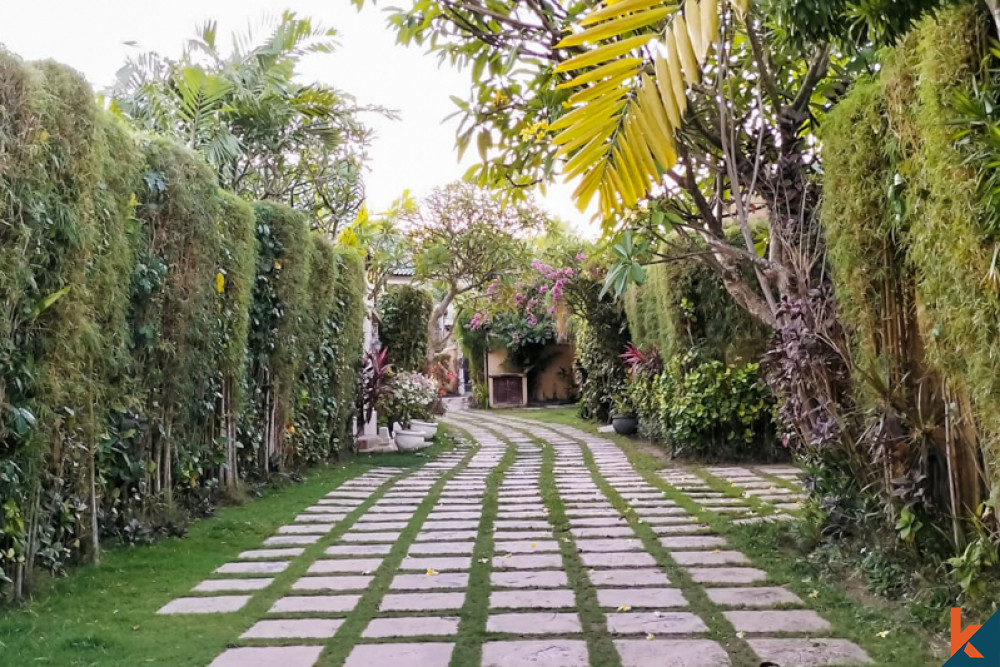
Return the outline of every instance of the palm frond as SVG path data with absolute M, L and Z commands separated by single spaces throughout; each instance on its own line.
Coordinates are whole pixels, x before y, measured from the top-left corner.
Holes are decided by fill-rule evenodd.
M 687 91 L 701 80 L 702 68 L 717 37 L 722 13 L 730 6 L 743 16 L 749 0 L 686 0 L 682 7 L 659 0 L 606 0 L 605 4 L 588 13 L 578 23 L 584 29 L 566 37 L 555 48 L 590 45 L 590 50 L 560 63 L 556 72 L 575 72 L 575 76 L 558 87 L 577 89 L 567 102 L 571 110 L 549 126 L 556 134 L 551 140 L 560 147 L 556 154 L 567 159 L 563 171 L 567 179 L 580 179 L 573 196 L 580 210 L 585 210 L 596 193 L 600 199 L 600 211 L 606 219 L 621 210 L 635 206 L 661 183 L 663 174 L 677 163 L 676 133 L 683 121 L 688 104 Z

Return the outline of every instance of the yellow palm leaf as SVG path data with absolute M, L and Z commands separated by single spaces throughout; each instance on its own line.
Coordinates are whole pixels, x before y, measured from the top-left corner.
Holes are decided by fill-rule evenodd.
M 612 37 L 616 37 L 626 33 L 661 21 L 675 10 L 671 7 L 662 7 L 624 16 L 605 22 L 575 34 L 568 36 L 558 43 L 554 48 L 566 48 L 583 44 L 595 42 Z
M 624 73 L 638 71 L 644 61 L 640 58 L 623 58 L 606 64 L 588 71 L 566 82 L 560 84 L 555 87 L 558 89 L 567 89 L 598 81 L 604 78 Z
M 673 49 L 668 51 L 665 59 L 669 73 L 667 84 L 671 87 L 679 113 L 683 116 L 687 105 L 685 79 L 681 70 L 680 59 L 675 40 L 671 31 L 669 42 L 669 46 Z
M 665 134 L 652 118 L 648 106 L 644 104 L 640 107 L 637 118 L 647 138 L 647 144 L 663 171 L 669 170 L 676 162 L 676 154 L 674 148 L 674 140 L 672 134 Z
M 644 34 L 608 44 L 560 63 L 554 68 L 554 72 L 562 72 L 580 69 L 608 61 L 628 53 L 645 45 L 656 36 L 652 34 Z
M 556 153 L 557 157 L 565 157 L 589 143 L 600 136 L 601 141 L 607 140 L 614 132 L 617 126 L 617 118 L 613 117 L 607 119 L 603 125 L 599 125 L 593 129 L 589 129 L 568 141 L 564 142 Z
M 692 85 L 698 82 L 700 78 L 700 74 L 697 64 L 697 60 L 689 36 L 686 23 L 682 15 L 678 15 L 672 26 L 676 47 L 687 84 Z
M 618 91 L 626 79 L 635 76 L 635 72 L 631 71 L 623 73 L 599 82 L 589 87 L 583 89 L 572 95 L 566 102 L 572 106 L 593 100 L 603 96 L 613 90 Z
M 701 24 L 706 43 L 706 50 L 716 38 L 720 24 L 720 12 L 718 4 L 718 0 L 701 0 L 701 8 L 702 12 Z
M 661 82 L 659 89 L 659 97 L 661 98 L 662 106 L 666 113 L 671 127 L 679 127 L 685 110 L 682 106 L 687 101 L 683 97 L 678 100 L 671 83 L 669 68 L 665 60 L 661 57 L 654 58 L 654 68 L 657 81 Z
M 589 116 L 596 115 L 602 113 L 623 99 L 625 91 L 617 90 L 613 93 L 608 95 L 592 104 L 579 107 L 561 117 L 549 125 L 550 131 L 560 131 Z
M 688 34 L 691 40 L 693 50 L 696 57 L 704 52 L 703 46 L 702 19 L 701 8 L 697 0 L 686 0 L 684 15 L 687 21 Z
M 594 195 L 600 187 L 604 179 L 605 164 L 601 163 L 582 178 L 580 183 L 572 194 L 578 208 L 581 212 L 586 209 Z
M 572 176 L 584 172 L 595 163 L 597 157 L 608 150 L 607 140 L 611 133 L 606 136 L 597 135 L 587 144 L 571 157 L 563 166 L 563 173 L 568 176 Z
M 615 121 L 615 116 L 625 104 L 627 100 L 623 98 L 614 101 L 614 103 L 595 110 L 590 114 L 585 116 L 580 122 L 564 130 L 553 138 L 553 142 L 557 145 L 568 145 L 573 139 L 584 136 L 591 136 L 607 124 Z
M 640 111 L 635 107 L 626 122 L 626 135 L 639 165 L 649 181 L 659 181 L 660 176 L 648 144 L 647 137 L 643 131 L 638 119 Z
M 665 4 L 662 0 L 622 0 L 612 3 L 608 3 L 606 7 L 592 12 L 588 14 L 580 20 L 580 25 L 585 26 L 591 25 L 601 21 L 623 15 L 629 12 L 638 12 L 662 6 Z

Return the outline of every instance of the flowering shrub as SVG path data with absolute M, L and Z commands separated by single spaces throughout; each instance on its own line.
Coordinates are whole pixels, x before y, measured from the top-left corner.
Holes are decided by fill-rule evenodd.
M 408 428 L 412 419 L 430 419 L 434 406 L 439 398 L 439 391 L 437 385 L 433 379 L 423 374 L 414 372 L 400 372 L 394 376 L 389 384 L 389 391 L 380 398 L 379 411 L 386 416 L 390 426 L 396 422 L 400 423 L 404 428 Z

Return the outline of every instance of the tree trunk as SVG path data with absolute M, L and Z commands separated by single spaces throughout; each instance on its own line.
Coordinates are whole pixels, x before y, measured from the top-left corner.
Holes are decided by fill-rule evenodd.
M 426 360 L 426 366 L 428 370 L 433 364 L 436 357 L 443 349 L 447 338 L 441 331 L 441 320 L 446 314 L 451 304 L 457 295 L 458 290 L 452 285 L 441 301 L 434 306 L 428 321 L 428 342 Z

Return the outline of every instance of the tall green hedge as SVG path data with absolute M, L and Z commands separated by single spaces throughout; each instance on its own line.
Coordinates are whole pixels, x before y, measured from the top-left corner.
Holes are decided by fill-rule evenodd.
M 22 595 L 35 565 L 57 571 L 78 554 L 97 550 L 101 535 L 139 541 L 178 528 L 187 515 L 208 509 L 219 486 L 232 486 L 265 470 L 317 461 L 343 452 L 351 433 L 362 332 L 364 285 L 361 259 L 310 232 L 304 215 L 277 204 L 250 205 L 219 189 L 215 176 L 196 153 L 165 139 L 134 134 L 120 119 L 96 106 L 92 90 L 78 73 L 52 62 L 29 64 L 0 51 L 0 589 Z
M 827 120 L 822 134 L 825 177 L 823 214 L 840 310 L 852 336 L 857 400 L 876 432 L 887 433 L 880 445 L 893 455 L 872 460 L 873 479 L 890 478 L 908 488 L 922 490 L 929 502 L 916 504 L 915 511 L 931 513 L 943 522 L 956 522 L 944 532 L 961 544 L 963 531 L 955 518 L 971 513 L 1000 477 L 1000 294 L 993 274 L 997 240 L 989 228 L 987 209 L 977 189 L 977 170 L 990 168 L 983 162 L 970 161 L 956 134 L 965 124 L 956 107 L 959 93 L 972 95 L 986 86 L 984 65 L 988 65 L 989 20 L 977 5 L 966 4 L 924 20 L 893 49 L 884 54 L 882 71 L 858 83 Z M 899 489 L 884 488 L 885 496 L 899 500 Z
M 625 297 L 626 311 L 633 342 L 641 347 L 657 345 L 664 357 L 671 357 L 695 347 L 718 359 L 755 359 L 760 357 L 766 345 L 768 333 L 765 328 L 734 302 L 711 269 L 696 260 L 679 260 L 648 267 L 646 280 L 642 285 L 631 287 Z
M 428 342 L 428 323 L 433 307 L 433 299 L 429 292 L 420 288 L 404 285 L 390 288 L 380 297 L 378 305 L 379 325 L 378 329 L 380 341 L 387 350 L 387 358 L 397 371 L 407 371 L 424 372 Z

